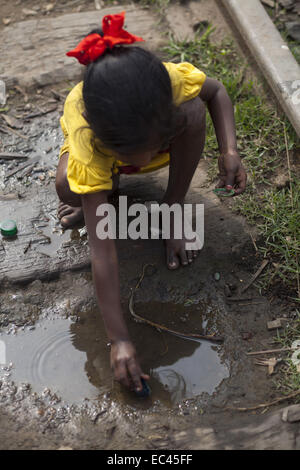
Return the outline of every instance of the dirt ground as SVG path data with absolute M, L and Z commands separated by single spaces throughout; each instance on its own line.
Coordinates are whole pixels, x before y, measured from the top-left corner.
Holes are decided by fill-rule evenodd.
M 1 282 L 0 287 L 0 344 L 6 344 L 6 359 L 0 370 L 0 449 L 176 449 L 299 448 L 297 424 L 282 423 L 280 406 L 241 414 L 229 408 L 245 407 L 270 402 L 278 396 L 271 376 L 247 352 L 271 348 L 274 332 L 267 329 L 267 322 L 278 317 L 292 317 L 296 305 L 274 295 L 263 296 L 252 286 L 241 296 L 241 289 L 261 265 L 252 240 L 256 235 L 243 218 L 233 214 L 227 202 L 216 198 L 206 178 L 207 160 L 203 159 L 196 172 L 186 202 L 205 204 L 205 242 L 203 250 L 193 265 L 171 273 L 165 266 L 163 243 L 159 240 L 118 240 L 122 300 L 126 318 L 144 370 L 151 375 L 151 397 L 142 401 L 113 382 L 109 366 L 109 351 L 93 289 L 86 236 L 81 227 L 62 234 L 56 219 L 57 200 L 54 183 L 58 151 L 62 141 L 59 120 L 69 82 L 26 91 L 14 87 L 8 99 L 9 115 L 22 122 L 22 127 L 12 126 L 13 131 L 1 132 L 0 151 L 17 152 L 39 158 L 38 164 L 29 171 L 27 167 L 7 178 L 7 174 L 18 168 L 15 161 L 2 160 L 0 172 L 1 216 L 16 218 L 21 230 L 17 241 L 0 245 Z M 0 29 L 32 16 L 36 18 L 95 9 L 92 1 L 41 2 L 32 0 L 17 2 L 0 2 L 2 22 Z M 167 183 L 168 169 L 163 169 L 153 174 L 137 177 L 132 176 L 121 179 L 119 195 L 128 195 L 133 202 L 160 200 Z M 146 264 L 152 264 L 136 294 L 135 309 L 140 315 L 186 334 L 192 332 L 223 336 L 222 344 L 179 338 L 133 321 L 128 309 L 130 295 Z M 214 2 L 203 1 L 206 20 L 214 20 L 217 35 L 230 30 Z M 241 301 L 232 301 L 232 297 L 243 297 Z M 33 117 L 40 110 L 48 112 Z

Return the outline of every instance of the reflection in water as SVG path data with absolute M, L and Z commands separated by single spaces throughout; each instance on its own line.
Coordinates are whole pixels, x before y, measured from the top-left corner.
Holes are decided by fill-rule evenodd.
M 109 350 L 103 324 L 98 310 L 80 316 L 77 322 L 59 318 L 48 319 L 39 321 L 34 330 L 20 331 L 15 335 L 1 335 L 0 339 L 5 341 L 7 354 L 7 363 L 14 363 L 10 379 L 20 382 L 30 382 L 35 391 L 42 392 L 45 387 L 49 388 L 68 402 L 80 403 L 84 398 L 96 399 L 105 393 L 112 390 L 116 398 L 134 405 L 142 402 L 135 395 L 114 384 L 109 361 Z M 203 341 L 191 341 L 166 334 L 164 335 L 145 325 L 130 322 L 130 333 L 135 343 L 143 371 L 151 375 L 150 384 L 152 394 L 147 406 L 157 399 L 168 405 L 178 402 L 185 398 L 191 398 L 203 392 L 212 393 L 222 380 L 228 376 L 228 370 L 221 362 L 218 353 L 222 348 Z M 2 377 L 6 371 L 0 371 Z

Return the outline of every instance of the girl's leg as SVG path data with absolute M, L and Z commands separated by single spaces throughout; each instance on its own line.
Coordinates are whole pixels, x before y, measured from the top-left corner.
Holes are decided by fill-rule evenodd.
M 163 201 L 170 205 L 174 203 L 182 203 L 187 192 L 203 151 L 205 142 L 206 122 L 206 107 L 201 99 L 198 97 L 181 105 L 182 109 L 186 116 L 187 124 L 183 132 L 176 136 L 171 145 L 170 160 L 169 177 L 168 186 Z M 166 240 L 167 266 L 171 269 L 176 269 L 180 264 L 185 265 L 189 264 L 198 253 L 185 250 L 185 240 L 176 240 L 171 238 L 170 240 Z
M 65 152 L 60 158 L 57 170 L 56 177 L 56 190 L 59 197 L 60 201 L 58 209 L 58 216 L 61 222 L 61 225 L 65 228 L 71 227 L 83 219 L 83 213 L 81 205 L 81 196 L 71 191 L 69 185 L 67 178 L 67 170 L 69 154 Z
M 69 228 L 82 220 L 83 220 L 83 211 L 81 205 L 81 196 L 71 191 L 67 177 L 67 170 L 69 154 L 65 153 L 60 158 L 56 175 L 56 190 L 60 200 L 58 211 L 58 216 L 61 222 L 61 225 L 65 228 Z M 108 192 L 108 196 L 112 194 L 118 187 L 119 181 L 119 174 L 117 174 L 112 176 L 113 186 L 112 190 Z

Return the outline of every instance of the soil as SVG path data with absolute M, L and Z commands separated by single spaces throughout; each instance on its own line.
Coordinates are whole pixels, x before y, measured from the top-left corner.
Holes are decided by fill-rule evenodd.
M 261 416 L 260 411 L 241 414 L 226 407 L 248 407 L 273 400 L 279 395 L 266 368 L 255 364 L 256 360 L 246 352 L 271 348 L 274 333 L 267 330 L 267 322 L 278 317 L 293 317 L 296 305 L 275 295 L 261 295 L 252 284 L 243 296 L 240 291 L 262 263 L 251 240 L 256 237 L 255 230 L 247 226 L 244 219 L 232 213 L 228 203 L 214 195 L 206 177 L 207 162 L 204 158 L 198 166 L 186 202 L 205 204 L 205 241 L 203 249 L 193 265 L 171 272 L 165 266 L 163 242 L 159 240 L 121 240 L 117 242 L 120 265 L 121 295 L 126 319 L 144 371 L 150 374 L 151 396 L 142 400 L 114 383 L 109 366 L 109 349 L 93 288 L 86 235 L 82 227 L 62 233 L 56 219 L 57 200 L 54 182 L 58 151 L 63 139 L 58 124 L 69 82 L 27 91 L 13 87 L 8 97 L 9 115 L 16 117 L 21 125 L 1 134 L 0 152 L 17 152 L 40 160 L 26 175 L 26 168 L 7 178 L 8 172 L 17 169 L 16 161 L 2 160 L 0 172 L 1 216 L 16 218 L 20 232 L 17 239 L 10 242 L 3 240 L 0 246 L 1 277 L 0 292 L 0 362 L 0 449 L 112 449 L 273 448 L 299 448 L 297 425 L 286 425 L 281 435 L 280 405 Z M 123 177 L 118 195 L 128 195 L 132 202 L 159 201 L 167 184 L 168 170 L 164 169 L 152 175 Z M 94 10 L 94 2 L 58 2 L 45 13 L 45 6 L 33 0 L 25 2 L 0 2 L 2 17 L 11 19 L 10 24 L 25 19 L 24 6 L 36 12 L 35 16 L 58 15 L 80 8 Z M 133 320 L 128 309 L 130 295 L 146 263 L 155 266 L 147 272 L 136 294 L 134 308 L 138 314 L 182 333 L 183 337 L 174 336 Z M 222 344 L 186 339 L 189 332 L 223 336 Z M 23 118 L 42 109 L 50 111 L 37 117 Z M 277 430 L 271 439 L 268 432 L 273 425 Z M 243 301 L 233 302 L 231 297 L 244 297 Z M 210 2 L 210 15 L 216 16 Z M 256 437 L 255 427 L 263 431 Z M 263 432 L 269 435 L 264 442 Z

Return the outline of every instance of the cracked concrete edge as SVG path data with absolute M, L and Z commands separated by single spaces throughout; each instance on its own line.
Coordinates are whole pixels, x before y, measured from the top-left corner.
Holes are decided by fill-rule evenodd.
M 241 35 L 249 48 L 265 77 L 299 137 L 300 137 L 300 66 L 296 61 L 289 48 L 276 28 L 259 0 L 220 0 L 230 15 Z

